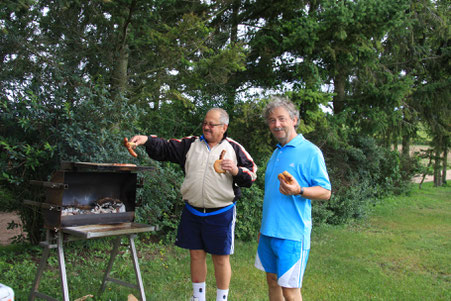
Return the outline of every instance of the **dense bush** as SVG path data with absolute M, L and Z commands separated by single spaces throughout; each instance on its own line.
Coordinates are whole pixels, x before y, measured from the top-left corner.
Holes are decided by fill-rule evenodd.
M 80 101 L 69 102 L 63 99 L 54 98 L 50 100 L 31 93 L 18 101 L 1 100 L 1 111 L 2 123 L 0 127 L 0 165 L 2 172 L 0 176 L 0 184 L 3 190 L 14 196 L 12 200 L 0 200 L 0 210 L 7 211 L 15 210 L 19 213 L 25 230 L 31 242 L 36 243 L 41 239 L 42 222 L 38 208 L 23 205 L 23 200 L 43 201 L 42 190 L 31 187 L 29 180 L 36 180 L 47 181 L 52 172 L 58 168 L 61 161 L 122 162 L 130 161 L 130 157 L 127 151 L 121 145 L 122 136 L 129 134 L 131 126 L 129 115 L 139 115 L 135 107 L 128 105 L 126 101 L 111 101 L 106 91 L 100 87 L 93 87 L 93 90 L 80 91 Z
M 168 242 L 175 241 L 176 231 L 181 213 L 184 205 L 179 188 L 183 181 L 183 173 L 178 165 L 146 159 L 145 165 L 154 167 L 153 171 L 141 173 L 144 185 L 142 189 L 138 189 L 137 198 L 141 205 L 136 212 L 136 221 L 152 225 L 157 226 L 158 231 L 153 234 L 158 239 Z
M 407 191 L 410 180 L 416 171 L 415 159 L 402 158 L 398 152 L 378 146 L 375 139 L 352 130 L 344 129 L 333 122 L 328 124 L 319 125 L 316 131 L 307 135 L 310 140 L 319 145 L 324 154 L 332 186 L 332 196 L 329 202 L 315 202 L 312 215 L 315 223 L 343 224 L 352 219 L 361 218 L 367 214 L 370 207 L 383 197 L 392 194 L 399 194 Z
M 260 229 L 261 219 L 262 215 L 263 201 L 263 197 L 264 191 L 258 185 L 254 185 L 249 188 L 243 188 L 242 191 L 243 194 L 241 199 L 237 203 L 237 209 L 236 234 L 236 238 L 244 241 L 248 241 L 256 239 Z

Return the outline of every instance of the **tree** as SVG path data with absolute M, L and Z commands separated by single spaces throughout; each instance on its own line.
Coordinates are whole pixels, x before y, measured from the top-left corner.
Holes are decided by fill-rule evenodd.
M 411 94 L 405 100 L 403 110 L 412 116 L 418 121 L 422 121 L 426 126 L 431 137 L 435 155 L 434 174 L 434 183 L 438 186 L 446 181 L 446 159 L 442 155 L 446 156 L 449 147 L 451 124 L 451 105 L 449 101 L 451 92 L 449 88 L 451 84 L 450 74 L 451 66 L 450 60 L 451 52 L 450 9 L 449 3 L 445 1 L 416 1 L 411 3 L 409 10 L 410 18 L 406 19 L 404 27 L 392 33 L 388 39 L 391 45 L 392 66 L 396 66 L 396 70 L 405 74 L 413 79 Z M 414 136 L 414 134 L 404 132 L 404 140 Z M 402 145 L 409 145 L 405 141 Z
M 153 125 L 162 133 L 173 131 L 173 135 L 181 135 L 197 127 L 200 113 L 195 106 L 205 90 L 221 83 L 235 70 L 241 68 L 243 61 L 239 47 L 218 47 L 209 24 L 214 7 L 200 2 L 123 0 L 119 1 L 8 1 L 0 8 L 2 40 L 1 56 L 0 111 L 3 120 L 0 126 L 1 168 L 0 183 L 15 195 L 15 207 L 21 211 L 21 216 L 31 241 L 38 242 L 40 235 L 36 211 L 21 206 L 24 199 L 41 198 L 41 194 L 32 194 L 29 179 L 43 180 L 59 167 L 60 160 L 78 160 L 104 162 L 121 162 L 121 153 L 118 142 L 122 137 L 138 130 L 148 132 L 149 128 L 144 126 L 153 114 L 146 114 L 140 109 L 152 107 L 161 112 L 179 113 L 174 119 Z

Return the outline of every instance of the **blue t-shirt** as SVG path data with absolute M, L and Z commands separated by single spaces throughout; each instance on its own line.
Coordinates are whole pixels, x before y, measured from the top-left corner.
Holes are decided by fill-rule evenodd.
M 303 241 L 304 249 L 310 249 L 310 235 L 312 227 L 311 210 L 311 200 L 301 197 L 300 195 L 292 196 L 283 195 L 279 190 L 279 185 L 278 174 L 286 170 L 295 178 L 301 187 L 305 187 L 320 186 L 326 189 L 330 190 L 331 186 L 322 153 L 319 148 L 299 134 L 283 147 L 279 144 L 274 152 L 267 165 L 265 176 L 265 189 L 261 230 L 261 234 L 267 236 L 298 241 Z

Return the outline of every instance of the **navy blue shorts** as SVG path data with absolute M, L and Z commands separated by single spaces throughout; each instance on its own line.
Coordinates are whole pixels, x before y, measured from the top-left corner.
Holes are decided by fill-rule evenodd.
M 180 247 L 192 250 L 197 250 L 201 249 L 211 254 L 218 255 L 231 255 L 234 251 L 234 232 L 236 217 L 236 207 L 233 205 L 227 210 L 218 214 L 212 213 L 204 214 L 193 209 L 188 210 L 187 206 L 185 204 L 179 226 L 175 244 Z

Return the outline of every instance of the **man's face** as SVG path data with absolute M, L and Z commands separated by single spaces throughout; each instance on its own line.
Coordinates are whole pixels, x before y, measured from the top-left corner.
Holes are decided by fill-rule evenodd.
M 297 118 L 292 119 L 286 109 L 282 107 L 277 107 L 271 112 L 267 120 L 270 130 L 274 136 L 279 142 L 282 145 L 284 145 L 293 139 L 297 134 L 295 129 L 295 125 L 297 121 Z
M 214 110 L 207 113 L 203 122 L 202 128 L 203 130 L 203 134 L 208 143 L 214 145 L 220 142 L 228 126 L 221 123 L 219 119 L 220 117 L 220 112 Z

